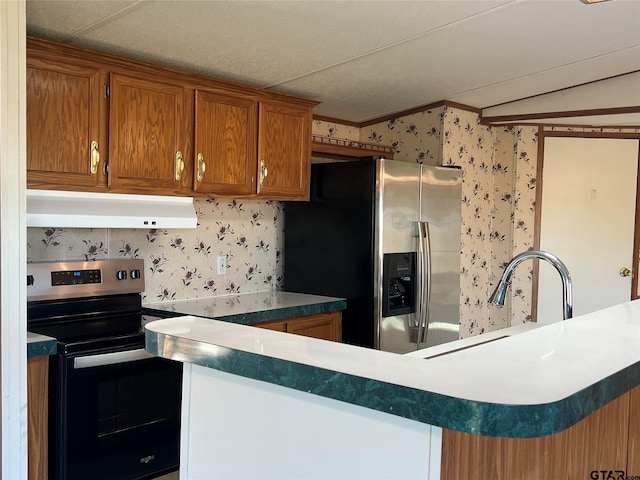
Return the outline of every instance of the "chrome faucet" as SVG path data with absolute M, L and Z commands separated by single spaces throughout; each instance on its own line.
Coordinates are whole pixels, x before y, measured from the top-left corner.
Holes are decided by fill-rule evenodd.
M 548 261 L 557 270 L 561 277 L 563 289 L 563 319 L 565 320 L 572 317 L 572 306 L 573 302 L 572 295 L 572 283 L 569 272 L 565 264 L 556 256 L 548 252 L 537 250 L 530 250 L 521 253 L 514 257 L 509 263 L 505 269 L 498 285 L 489 299 L 490 302 L 497 306 L 504 306 L 506 292 L 511 282 L 511 278 L 514 271 L 517 266 L 524 261 L 530 259 L 540 259 Z

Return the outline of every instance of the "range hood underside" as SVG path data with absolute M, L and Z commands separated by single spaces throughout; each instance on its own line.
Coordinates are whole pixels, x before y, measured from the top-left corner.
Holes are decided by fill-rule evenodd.
M 104 228 L 140 228 L 149 229 L 194 228 L 198 225 L 192 197 L 180 197 L 82 192 L 74 192 L 43 190 L 27 190 L 27 227 Z

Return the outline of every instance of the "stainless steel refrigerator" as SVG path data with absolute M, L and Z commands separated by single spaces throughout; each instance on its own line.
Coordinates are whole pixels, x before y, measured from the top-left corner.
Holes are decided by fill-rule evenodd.
M 309 202 L 287 202 L 285 206 L 284 289 L 289 291 L 347 298 L 347 308 L 343 313 L 343 342 L 400 353 L 459 339 L 460 276 L 461 192 L 462 171 L 457 168 L 423 166 L 411 163 L 381 159 L 368 159 L 355 161 L 313 164 L 311 176 L 311 197 Z

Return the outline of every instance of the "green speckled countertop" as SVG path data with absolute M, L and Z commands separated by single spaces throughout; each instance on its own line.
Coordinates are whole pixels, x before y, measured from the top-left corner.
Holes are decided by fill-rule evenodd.
M 29 332 L 27 332 L 27 357 L 30 358 L 48 355 L 52 355 L 57 353 L 57 344 L 56 339 L 47 336 Z
M 311 295 L 271 290 L 233 295 L 210 297 L 170 302 L 148 303 L 143 305 L 144 314 L 166 317 L 189 315 L 220 320 L 233 323 L 248 325 L 264 322 L 314 314 L 344 310 L 346 306 L 346 300 L 340 298 Z
M 229 323 L 189 316 L 155 321 L 147 324 L 146 349 L 156 355 L 290 388 L 449 429 L 480 435 L 517 438 L 539 437 L 557 433 L 575 424 L 609 402 L 640 384 L 640 299 L 555 324 L 547 325 L 476 346 L 429 358 L 429 349 L 422 350 L 424 359 L 417 354 L 401 355 Z

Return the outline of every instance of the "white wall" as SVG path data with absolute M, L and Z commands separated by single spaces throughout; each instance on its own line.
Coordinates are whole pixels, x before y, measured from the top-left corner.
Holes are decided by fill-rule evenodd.
M 299 479 L 381 479 L 440 479 L 441 428 L 312 394 L 187 363 L 184 368 L 180 479 L 256 479 L 260 478 Z
M 25 63 L 25 2 L 21 0 L 0 1 L 0 313 L 2 400 L 2 478 L 14 480 L 27 478 L 26 413 L 26 281 L 26 250 L 25 193 L 26 164 L 25 155 L 26 96 Z
M 573 280 L 573 315 L 578 316 L 628 301 L 631 296 L 631 277 L 621 277 L 619 271 L 621 267 L 633 268 L 633 252 L 638 152 L 638 139 L 616 138 L 545 137 L 541 211 L 540 248 L 555 254 L 566 264 Z M 539 267 L 538 306 L 538 322 L 549 323 L 562 320 L 562 287 L 558 273 L 548 264 L 541 262 Z

